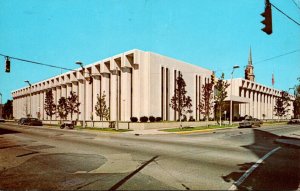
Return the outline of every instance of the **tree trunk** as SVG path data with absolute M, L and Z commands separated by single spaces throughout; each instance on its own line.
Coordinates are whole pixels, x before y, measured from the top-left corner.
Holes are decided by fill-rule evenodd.
M 221 118 L 222 110 L 221 112 L 221 108 L 220 106 L 220 111 L 219 115 L 221 116 L 219 116 L 220 120 L 220 126 L 222 126 Z

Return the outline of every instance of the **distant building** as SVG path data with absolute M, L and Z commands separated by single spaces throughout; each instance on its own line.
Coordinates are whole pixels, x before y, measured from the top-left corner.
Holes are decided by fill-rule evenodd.
M 12 92 L 13 101 L 13 110 L 14 118 L 17 119 L 31 114 L 32 117 L 39 117 L 43 120 L 48 120 L 51 118 L 46 115 L 44 108 L 45 92 L 51 89 L 53 93 L 54 101 L 57 105 L 59 98 L 70 96 L 70 91 L 74 91 L 79 97 L 80 107 L 80 114 L 73 115 L 73 120 L 86 121 L 99 121 L 100 119 L 95 113 L 95 107 L 97 100 L 97 95 L 105 93 L 107 106 L 110 108 L 110 120 L 130 121 L 130 117 L 152 116 L 157 117 L 161 117 L 165 120 L 175 120 L 179 119 L 178 114 L 170 106 L 170 101 L 173 95 L 176 87 L 175 81 L 181 72 L 186 83 L 187 95 L 191 96 L 193 113 L 189 114 L 199 121 L 203 117 L 198 108 L 201 99 L 202 89 L 202 85 L 210 81 L 212 71 L 201 67 L 151 52 L 147 52 L 135 49 L 114 56 L 85 66 L 85 72 L 80 68 L 48 79 L 34 84 L 30 87 L 25 87 Z M 280 91 L 255 83 L 254 78 L 251 51 L 248 64 L 250 80 L 238 79 L 233 79 L 233 95 L 228 94 L 233 101 L 234 105 L 233 113 L 235 117 L 247 115 L 251 115 L 258 118 L 262 118 L 262 114 L 266 114 L 266 118 L 272 119 L 272 107 Z M 90 84 L 88 80 L 91 73 L 93 80 Z M 53 116 L 51 120 L 59 120 L 58 116 Z M 69 121 L 72 117 L 68 116 Z
M 233 102 L 233 119 L 236 118 L 242 117 L 246 115 L 261 119 L 275 119 L 279 118 L 274 114 L 274 108 L 276 101 L 277 97 L 280 97 L 280 91 L 273 88 L 262 85 L 255 82 L 254 67 L 252 63 L 252 58 L 251 47 L 248 60 L 248 64 L 245 70 L 245 79 L 237 78 L 232 80 L 232 96 L 230 96 L 230 85 L 227 91 L 229 97 L 225 100 L 228 102 L 227 106 L 227 110 L 229 113 L 229 102 L 231 98 Z M 293 105 L 291 101 L 290 110 L 284 118 L 290 118 L 293 114 Z M 294 96 L 290 95 L 291 100 L 294 100 Z M 227 80 L 229 84 L 231 80 Z

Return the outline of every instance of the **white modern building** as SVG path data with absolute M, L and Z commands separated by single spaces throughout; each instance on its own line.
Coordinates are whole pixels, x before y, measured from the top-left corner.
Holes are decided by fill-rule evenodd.
M 132 50 L 97 62 L 84 67 L 85 71 L 81 68 L 54 77 L 31 85 L 12 92 L 12 96 L 14 100 L 14 117 L 18 119 L 29 114 L 33 117 L 39 117 L 44 120 L 50 120 L 44 110 L 44 106 L 45 94 L 47 90 L 52 89 L 55 103 L 62 97 L 68 97 L 71 91 L 75 92 L 79 95 L 80 109 L 81 114 L 73 116 L 73 120 L 78 119 L 81 121 L 99 121 L 99 117 L 95 113 L 94 109 L 97 101 L 97 94 L 106 93 L 106 102 L 110 109 L 110 120 L 130 121 L 130 117 L 152 116 L 157 117 L 161 117 L 165 120 L 178 120 L 178 113 L 171 109 L 170 104 L 171 97 L 174 95 L 175 85 L 175 80 L 181 72 L 187 85 L 186 87 L 187 93 L 192 99 L 193 103 L 192 114 L 196 120 L 200 120 L 200 112 L 196 109 L 200 101 L 201 85 L 209 81 L 212 71 L 171 58 L 154 53 L 137 50 Z M 88 80 L 89 74 L 94 78 L 91 84 Z M 59 120 L 56 116 L 51 118 L 55 120 Z
M 45 120 L 51 119 L 46 114 L 44 108 L 45 93 L 51 88 L 56 105 L 61 97 L 68 97 L 71 91 L 75 92 L 79 97 L 80 107 L 80 114 L 73 115 L 73 120 L 86 121 L 99 121 L 100 119 L 95 112 L 95 105 L 97 101 L 97 95 L 105 93 L 106 97 L 106 103 L 110 110 L 110 121 L 130 121 L 130 117 L 152 116 L 157 117 L 162 117 L 163 120 L 178 120 L 178 114 L 170 106 L 170 101 L 174 93 L 175 87 L 175 80 L 181 72 L 186 83 L 187 95 L 191 97 L 192 101 L 192 115 L 197 121 L 204 117 L 200 113 L 198 107 L 201 97 L 201 86 L 209 81 L 213 72 L 207 69 L 154 53 L 134 49 L 94 63 L 74 70 L 31 85 L 12 92 L 13 102 L 13 110 L 14 118 L 18 119 L 27 115 Z M 251 115 L 260 119 L 264 113 L 269 120 L 272 116 L 272 106 L 280 91 L 254 83 L 256 82 L 243 79 L 233 79 L 233 88 L 232 97 L 234 108 L 234 116 Z M 59 120 L 58 116 L 53 116 L 51 120 Z M 93 79 L 91 84 L 88 79 L 91 75 Z M 69 121 L 72 117 L 68 116 Z

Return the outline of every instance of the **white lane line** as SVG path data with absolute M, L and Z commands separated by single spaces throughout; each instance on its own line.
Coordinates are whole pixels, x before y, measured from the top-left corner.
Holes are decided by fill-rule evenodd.
M 282 147 L 278 147 L 272 150 L 261 158 L 244 173 L 238 180 L 233 183 L 233 185 L 227 190 L 235 190 L 239 189 L 237 187 L 241 184 L 242 184 L 245 179 L 258 167 L 261 163 L 271 155 L 281 148 Z

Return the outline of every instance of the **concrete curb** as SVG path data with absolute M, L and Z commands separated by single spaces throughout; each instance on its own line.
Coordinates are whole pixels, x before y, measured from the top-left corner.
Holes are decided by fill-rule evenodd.
M 189 134 L 202 132 L 205 133 L 209 133 L 213 131 L 215 131 L 224 130 L 238 128 L 236 127 L 228 127 L 224 128 L 219 128 L 209 129 L 193 130 L 189 131 L 175 132 L 169 132 L 169 133 L 184 134 Z

